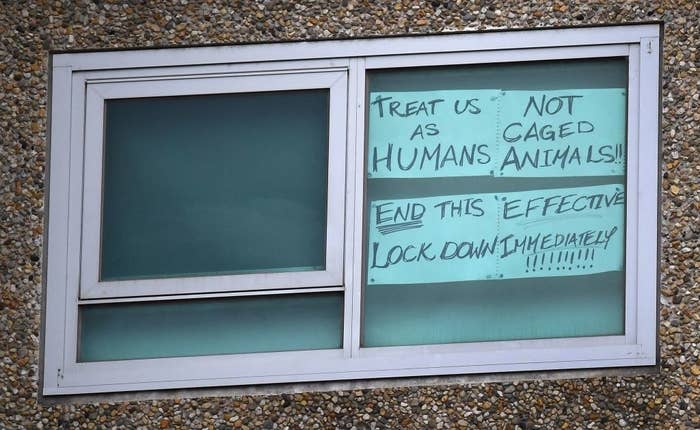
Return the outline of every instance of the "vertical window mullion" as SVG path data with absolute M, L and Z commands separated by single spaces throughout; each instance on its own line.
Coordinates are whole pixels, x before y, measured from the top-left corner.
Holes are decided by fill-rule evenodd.
M 348 177 L 348 184 L 351 188 L 348 199 L 348 212 L 353 211 L 348 216 L 348 253 L 351 258 L 346 260 L 346 272 L 348 277 L 351 294 L 348 301 L 351 306 L 351 331 L 350 348 L 352 356 L 359 356 L 362 325 L 362 285 L 364 252 L 362 248 L 363 244 L 363 230 L 365 181 L 364 177 L 366 124 L 365 105 L 366 81 L 365 58 L 357 58 L 352 60 L 350 72 L 351 82 L 349 94 L 352 105 L 349 131 L 348 140 L 348 163 L 352 163 L 352 175 Z

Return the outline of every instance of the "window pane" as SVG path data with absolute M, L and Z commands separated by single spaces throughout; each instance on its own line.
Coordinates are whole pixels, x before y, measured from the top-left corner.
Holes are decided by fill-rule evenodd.
M 363 347 L 624 334 L 624 281 L 627 59 L 585 60 L 389 70 L 369 72 L 368 108 L 366 276 L 364 288 Z
M 81 306 L 80 311 L 79 361 L 95 361 L 185 356 L 342 348 L 342 294 L 298 294 L 290 295 L 202 300 L 97 305 Z
M 329 90 L 298 91 L 110 100 L 106 101 L 105 158 L 101 258 L 101 280 L 112 280 L 231 273 L 312 270 L 325 269 L 329 99 Z
M 366 289 L 364 346 L 384 346 L 544 338 L 621 334 L 624 328 L 621 310 L 624 306 L 624 289 L 613 287 L 624 282 L 622 272 L 612 272 L 584 277 L 506 280 L 425 285 L 397 285 L 375 286 Z

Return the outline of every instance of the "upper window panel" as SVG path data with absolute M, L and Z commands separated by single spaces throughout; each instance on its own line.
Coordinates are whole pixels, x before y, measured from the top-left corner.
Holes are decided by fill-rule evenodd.
M 346 74 L 342 71 L 254 76 L 216 77 L 193 79 L 155 79 L 132 82 L 88 83 L 84 148 L 86 161 L 81 296 L 91 298 L 331 286 L 342 284 L 343 184 Z

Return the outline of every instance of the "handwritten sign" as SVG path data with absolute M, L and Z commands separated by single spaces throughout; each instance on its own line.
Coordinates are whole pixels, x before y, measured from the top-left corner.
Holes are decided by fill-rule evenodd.
M 538 177 L 621 175 L 625 172 L 626 106 L 626 90 L 622 88 L 540 91 L 461 90 L 399 92 L 370 92 L 368 174 L 369 178 L 414 178 L 460 176 Z
M 409 199 L 377 200 L 370 202 L 367 284 L 398 284 L 447 282 L 477 280 L 581 275 L 623 270 L 625 195 L 623 185 L 608 185 L 502 193 L 439 196 Z

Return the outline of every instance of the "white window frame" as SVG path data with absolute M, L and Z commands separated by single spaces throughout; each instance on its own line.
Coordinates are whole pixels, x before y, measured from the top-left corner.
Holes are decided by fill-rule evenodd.
M 125 79 L 85 79 L 85 120 L 80 128 L 85 130 L 84 138 L 76 136 L 79 141 L 83 141 L 84 159 L 83 214 L 82 233 L 80 298 L 93 299 L 116 297 L 159 296 L 173 294 L 213 293 L 231 291 L 270 290 L 284 288 L 304 288 L 342 285 L 344 205 L 343 193 L 345 177 L 345 133 L 347 70 L 250 73 L 152 77 L 142 78 L 137 72 Z M 298 90 L 303 89 L 328 89 L 330 93 L 329 102 L 329 130 L 326 244 L 324 270 L 267 272 L 210 276 L 166 277 L 155 279 L 117 280 L 103 281 L 99 279 L 103 167 L 104 105 L 108 99 L 239 93 Z
M 373 378 L 656 365 L 657 359 L 657 324 L 659 121 L 659 73 L 661 25 L 657 24 L 474 33 L 336 41 L 298 42 L 255 45 L 53 54 L 52 61 L 49 197 L 45 296 L 43 394 L 48 395 Z M 365 136 L 365 72 L 387 68 L 611 57 L 620 56 L 629 58 L 628 104 L 625 329 L 624 335 L 413 346 L 363 348 L 360 344 L 362 297 Z M 339 198 L 343 207 L 342 276 L 340 284 L 295 289 L 283 282 L 271 290 L 258 290 L 258 283 L 241 291 L 228 287 L 218 290 L 183 289 L 189 293 L 170 297 L 171 289 L 135 284 L 129 297 L 94 293 L 94 276 L 88 279 L 88 295 L 81 290 L 86 274 L 81 255 L 85 194 L 96 192 L 83 184 L 84 178 L 98 173 L 85 171 L 82 130 L 86 98 L 86 88 L 108 88 L 108 84 L 199 76 L 206 80 L 228 75 L 344 72 L 348 78 L 342 90 L 346 114 L 341 154 L 345 169 L 340 190 L 329 188 L 329 200 Z M 322 291 L 344 294 L 343 349 L 90 362 L 77 362 L 78 306 L 86 304 L 155 300 L 189 300 L 205 297 L 274 294 L 301 294 Z

